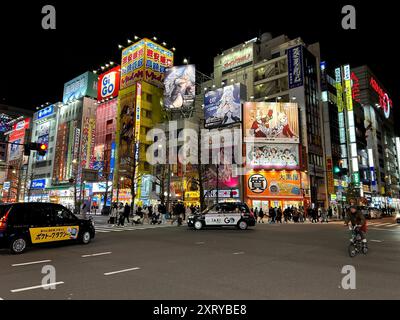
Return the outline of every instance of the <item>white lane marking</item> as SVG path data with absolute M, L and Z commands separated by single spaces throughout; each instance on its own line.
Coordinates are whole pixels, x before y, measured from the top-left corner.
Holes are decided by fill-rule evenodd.
M 378 226 L 383 226 L 392 224 L 390 223 L 379 223 L 377 224 L 373 224 L 371 225 Z
M 125 230 L 121 229 L 110 229 L 100 228 L 95 230 L 97 233 L 97 231 L 100 232 L 121 232 Z
M 232 254 L 236 255 L 240 255 L 245 253 L 243 252 L 236 252 Z
M 90 254 L 86 255 L 82 255 L 82 258 L 91 257 L 106 255 L 108 255 L 112 253 L 113 252 L 105 252 L 101 253 Z
M 112 231 L 110 231 L 100 230 L 96 229 L 95 232 L 98 233 L 108 233 Z
M 380 243 L 384 241 L 382 240 L 377 240 L 373 239 L 369 241 L 371 242 L 375 242 Z
M 127 269 L 116 271 L 105 273 L 103 274 L 106 276 L 112 275 L 125 272 L 133 271 L 141 269 L 138 267 L 136 267 L 134 268 Z
M 384 226 L 385 228 L 390 227 L 394 227 L 397 225 L 395 224 L 391 223 L 393 224 L 391 224 Z
M 195 244 L 199 245 L 204 244 L 206 243 L 204 242 L 195 242 Z
M 9 290 L 13 293 L 21 292 L 24 291 L 33 290 L 43 288 L 45 288 L 62 284 L 64 284 L 64 282 L 60 281 L 62 282 L 57 282 L 48 284 L 35 286 L 29 287 L 19 289 Z
M 37 261 L 24 263 L 14 264 L 11 265 L 12 267 L 23 266 L 36 264 L 40 264 L 44 263 L 51 262 L 51 260 L 44 260 L 40 261 Z

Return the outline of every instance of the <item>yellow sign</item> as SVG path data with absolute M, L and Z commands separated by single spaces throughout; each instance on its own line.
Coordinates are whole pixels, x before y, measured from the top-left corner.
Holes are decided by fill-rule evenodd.
M 337 101 L 338 113 L 342 113 L 344 108 L 343 106 L 342 93 L 342 87 L 341 83 L 336 83 L 337 99 Z
M 69 240 L 73 240 L 77 239 L 79 231 L 79 226 L 64 226 L 62 227 L 54 227 L 32 228 L 29 229 L 31 238 L 31 242 L 34 244 L 39 243 L 43 243 L 57 241 Z
M 185 192 L 185 199 L 190 198 L 198 198 L 200 197 L 200 193 L 197 191 L 193 191 L 189 192 Z
M 345 80 L 346 98 L 346 102 L 347 110 L 349 111 L 353 111 L 352 93 L 351 84 L 351 80 Z

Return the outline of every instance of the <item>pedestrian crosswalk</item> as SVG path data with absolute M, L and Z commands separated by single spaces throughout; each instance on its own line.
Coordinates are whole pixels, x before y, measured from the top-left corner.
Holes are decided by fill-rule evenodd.
M 138 226 L 127 225 L 123 227 L 121 225 L 120 227 L 111 225 L 96 225 L 95 228 L 96 233 L 104 233 L 119 232 L 130 231 L 141 230 L 154 229 L 161 228 L 172 227 L 175 225 L 167 224 L 164 224 L 160 225 L 136 225 Z
M 374 222 L 369 222 L 368 226 L 370 227 L 368 228 L 387 230 L 399 230 L 400 232 L 400 224 L 391 222 L 386 222 L 372 221 Z

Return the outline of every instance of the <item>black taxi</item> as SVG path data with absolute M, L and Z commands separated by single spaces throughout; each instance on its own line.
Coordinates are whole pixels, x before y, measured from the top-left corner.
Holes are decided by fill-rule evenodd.
M 88 244 L 95 235 L 94 223 L 90 220 L 80 219 L 63 206 L 58 204 L 48 203 L 15 203 L 11 204 L 0 204 L 0 248 L 9 248 L 12 253 L 18 254 L 24 252 L 28 246 L 45 243 L 61 241 L 78 241 L 84 244 Z
M 202 212 L 198 214 L 192 215 L 188 217 L 188 226 L 197 230 L 203 229 L 205 227 L 235 227 L 241 230 L 246 230 L 248 227 L 255 226 L 256 223 L 254 215 L 251 213 L 247 204 L 240 202 L 226 202 L 222 203 L 215 204 Z

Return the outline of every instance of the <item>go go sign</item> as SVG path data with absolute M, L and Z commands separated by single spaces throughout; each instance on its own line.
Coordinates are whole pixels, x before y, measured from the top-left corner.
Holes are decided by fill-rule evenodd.
M 101 101 L 110 98 L 117 97 L 118 95 L 119 90 L 120 74 L 120 67 L 118 66 L 114 68 L 101 75 L 100 75 L 98 83 L 98 98 L 97 96 L 98 101 Z

